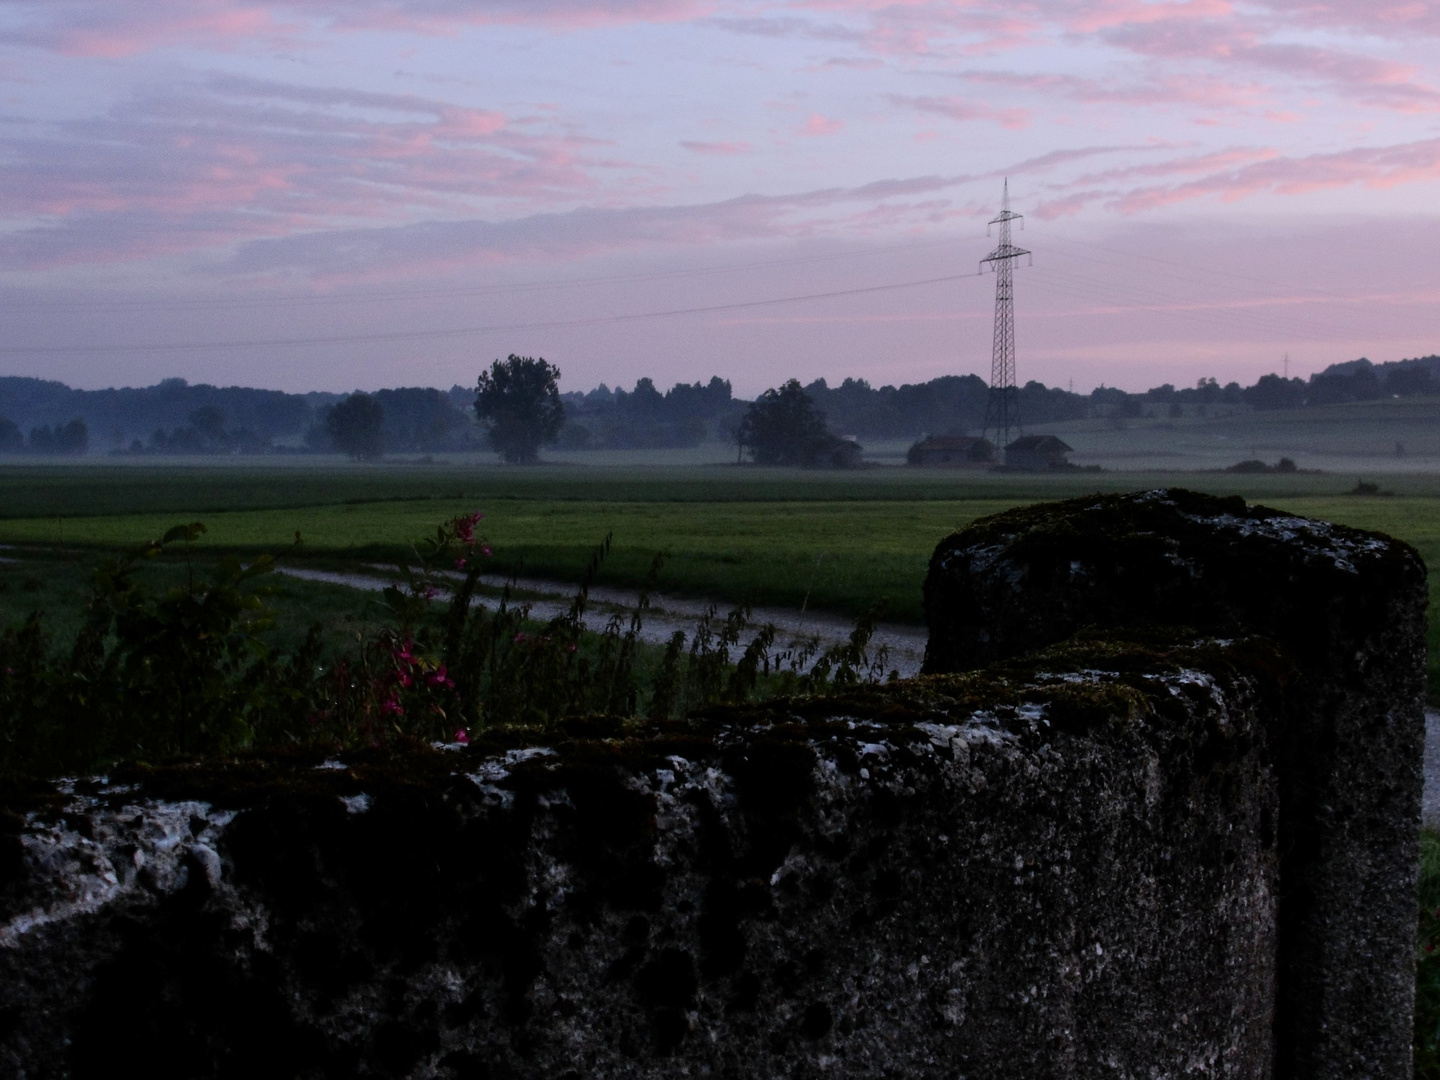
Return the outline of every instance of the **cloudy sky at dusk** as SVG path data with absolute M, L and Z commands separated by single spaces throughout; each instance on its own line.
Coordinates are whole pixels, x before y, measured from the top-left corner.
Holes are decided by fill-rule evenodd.
M 988 377 L 993 278 L 976 274 L 1006 175 L 1034 263 L 1016 270 L 1020 377 L 1063 386 L 1190 384 L 1203 375 L 1249 382 L 1289 360 L 1292 375 L 1362 355 L 1383 361 L 1440 351 L 1440 5 L 1423 0 L 812 0 L 0 0 L 0 131 L 4 230 L 0 240 L 0 374 L 40 375 L 87 387 L 148 384 L 166 376 L 297 390 L 470 383 L 483 363 L 511 352 L 544 356 L 563 368 L 562 389 L 727 376 L 746 397 L 789 376 L 897 383 L 972 371 Z

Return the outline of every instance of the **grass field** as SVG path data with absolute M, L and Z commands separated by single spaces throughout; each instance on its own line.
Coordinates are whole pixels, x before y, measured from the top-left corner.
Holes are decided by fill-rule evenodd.
M 190 514 L 240 510 L 298 508 L 349 503 L 457 499 L 494 505 L 502 501 L 543 499 L 589 502 L 921 501 L 991 499 L 1033 501 L 1101 490 L 1127 490 L 1173 483 L 1201 490 L 1272 500 L 1298 495 L 1338 494 L 1354 486 L 1356 477 L 1348 473 L 1236 476 L 1231 474 L 1175 471 L 1042 475 L 880 468 L 851 472 L 818 472 L 725 465 L 604 467 L 549 465 L 517 470 L 484 463 L 362 465 L 331 461 L 303 466 L 287 463 L 262 468 L 239 458 L 232 464 L 212 459 L 185 464 L 50 463 L 0 466 L 0 519 L 104 516 L 152 512 Z M 1386 476 L 1385 484 L 1399 493 L 1440 495 L 1440 475 Z
M 1384 478 L 1394 497 L 1349 496 L 1354 477 L 1316 474 L 1242 476 L 1210 473 L 1078 474 L 1047 476 L 878 469 L 849 474 L 725 467 L 512 469 L 445 466 L 344 466 L 326 469 L 177 466 L 154 468 L 71 465 L 0 469 L 0 543 L 18 546 L 0 580 L 0 621 L 40 606 L 62 625 L 84 597 L 85 565 L 100 551 L 129 547 L 181 521 L 202 520 L 209 530 L 193 553 L 287 551 L 287 558 L 331 566 L 392 561 L 413 541 L 453 514 L 480 508 L 487 515 L 482 527 L 496 549 L 495 568 L 570 582 L 578 578 L 593 547 L 609 532 L 615 541 L 601 580 L 639 586 L 657 552 L 665 555 L 658 585 L 667 591 L 729 601 L 819 608 L 856 616 L 881 597 L 889 599 L 888 619 L 921 622 L 920 587 L 930 553 L 941 537 L 975 519 L 1016 505 L 1104 490 L 1126 490 L 1172 484 L 1245 497 L 1294 512 L 1388 533 L 1415 545 L 1430 566 L 1440 566 L 1440 476 L 1413 475 Z M 288 582 L 287 609 L 299 616 L 310 604 L 336 619 L 354 597 Z M 291 548 L 297 530 L 305 545 Z

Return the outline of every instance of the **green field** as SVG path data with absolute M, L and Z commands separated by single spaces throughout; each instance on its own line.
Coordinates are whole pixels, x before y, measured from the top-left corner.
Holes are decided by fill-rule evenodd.
M 1297 513 L 1388 533 L 1415 545 L 1430 566 L 1440 565 L 1440 476 L 1387 476 L 1391 497 L 1350 496 L 1354 477 L 1320 474 L 1242 476 L 1212 473 L 1076 474 L 1041 476 L 879 468 L 851 474 L 727 467 L 619 468 L 541 467 L 527 469 L 402 465 L 328 468 L 203 466 L 153 468 L 73 465 L 0 469 L 0 540 L 20 562 L 0 565 L 0 620 L 40 606 L 63 623 L 84 595 L 84 567 L 100 552 L 131 546 L 181 521 L 202 520 L 210 531 L 194 548 L 195 559 L 226 552 L 285 551 L 286 558 L 311 565 L 350 566 L 392 561 L 413 541 L 453 514 L 478 509 L 487 513 L 482 528 L 495 548 L 495 568 L 571 582 L 579 577 L 592 549 L 608 532 L 615 540 L 601 580 L 624 585 L 642 584 L 656 552 L 664 554 L 660 589 L 732 602 L 818 608 L 856 616 L 883 596 L 892 621 L 922 622 L 920 589 L 929 556 L 939 538 L 975 519 L 1016 505 L 1103 490 L 1128 490 L 1172 484 L 1245 497 Z M 314 603 L 337 617 L 345 595 L 287 583 L 295 613 Z M 305 544 L 292 547 L 297 530 Z

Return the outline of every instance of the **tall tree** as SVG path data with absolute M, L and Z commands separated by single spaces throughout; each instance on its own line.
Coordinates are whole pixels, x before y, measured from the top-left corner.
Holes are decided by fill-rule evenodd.
M 824 414 L 818 410 L 798 380 L 791 379 L 778 389 L 768 389 L 750 405 L 741 423 L 736 439 L 747 449 L 757 464 L 810 466 L 834 439 L 827 428 Z
M 384 449 L 383 429 L 384 411 L 379 402 L 363 392 L 357 392 L 335 404 L 326 417 L 325 426 L 335 446 L 353 458 L 361 460 L 373 460 L 382 456 Z
M 510 354 L 505 361 L 495 360 L 490 370 L 479 375 L 475 407 L 476 416 L 489 427 L 489 438 L 494 449 L 509 463 L 533 463 L 538 460 L 539 447 L 556 439 L 564 422 L 564 413 L 558 390 L 559 369 L 544 360 Z
M 24 446 L 24 437 L 20 427 L 7 417 L 0 415 L 0 453 L 12 453 L 21 451 Z

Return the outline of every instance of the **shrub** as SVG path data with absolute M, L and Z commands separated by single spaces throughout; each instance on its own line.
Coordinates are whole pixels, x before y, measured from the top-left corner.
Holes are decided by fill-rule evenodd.
M 277 561 L 267 554 L 246 565 L 231 556 L 200 573 L 189 565 L 189 547 L 205 530 L 200 523 L 184 525 L 98 568 L 86 623 L 66 649 L 52 641 L 38 615 L 0 634 L 0 774 L 85 772 L 118 760 L 225 754 L 250 746 L 292 742 L 377 746 L 395 740 L 463 741 L 480 725 L 549 726 L 567 717 L 596 714 L 679 718 L 708 703 L 745 701 L 780 693 L 820 693 L 886 677 L 887 652 L 868 648 L 879 610 L 861 619 L 848 642 L 822 651 L 814 638 L 778 645 L 774 626 L 754 627 L 744 606 L 719 619 L 712 608 L 689 635 L 678 631 L 661 651 L 641 643 L 649 587 L 631 612 L 613 617 L 599 634 L 584 628 L 590 585 L 610 548 L 610 537 L 597 547 L 568 611 L 540 626 L 507 585 L 493 607 L 476 602 L 480 576 L 492 548 L 477 532 L 480 513 L 452 517 L 414 547 L 379 600 L 384 629 L 337 656 L 325 657 L 318 625 L 288 656 L 269 646 L 264 632 L 274 624 L 263 579 Z M 154 593 L 136 579 L 138 567 L 178 547 L 188 558 L 184 584 Z M 652 586 L 662 563 L 657 555 L 649 575 Z

